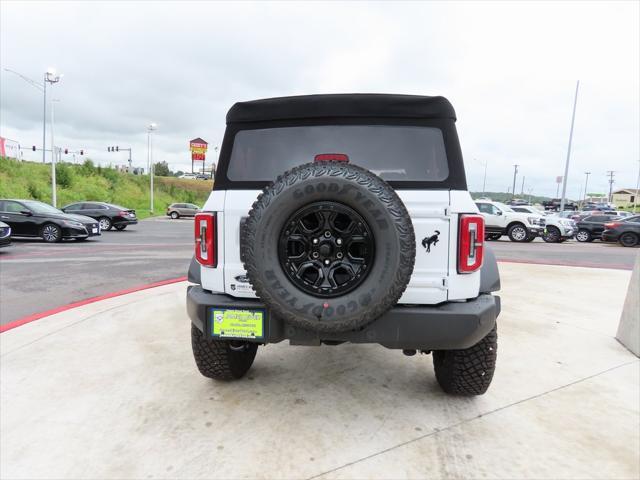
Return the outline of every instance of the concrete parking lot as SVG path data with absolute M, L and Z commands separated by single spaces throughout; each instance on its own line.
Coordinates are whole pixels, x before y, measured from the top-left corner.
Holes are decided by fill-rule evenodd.
M 631 272 L 620 270 L 502 263 L 503 311 L 498 321 L 499 342 L 497 371 L 489 393 L 477 398 L 459 398 L 443 395 L 435 380 L 429 355 L 408 356 L 376 346 L 290 347 L 284 343 L 260 348 L 253 368 L 245 379 L 231 383 L 214 382 L 199 375 L 190 354 L 189 321 L 184 310 L 184 282 L 106 300 L 46 318 L 0 335 L 0 405 L 0 478 L 453 478 L 638 478 L 640 474 L 640 372 L 638 359 L 613 339 Z

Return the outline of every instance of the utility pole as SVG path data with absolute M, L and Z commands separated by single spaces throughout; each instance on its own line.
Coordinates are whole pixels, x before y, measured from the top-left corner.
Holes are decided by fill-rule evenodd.
M 588 185 L 588 178 L 591 173 L 592 172 L 585 172 L 586 179 L 585 177 L 585 179 L 584 196 L 581 202 L 581 209 L 588 197 L 588 189 L 587 191 Z
M 564 211 L 566 191 L 567 180 L 569 168 L 570 156 L 571 151 L 572 139 L 574 127 L 575 117 L 577 102 L 579 87 L 579 81 L 578 79 L 576 86 L 572 116 L 570 132 L 568 147 L 567 152 L 563 182 L 562 194 L 560 208 L 560 212 Z
M 515 192 L 516 178 L 518 170 L 519 165 L 518 164 L 514 164 L 514 168 L 513 185 L 511 190 L 512 196 L 513 199 L 515 196 Z
M 614 175 L 615 171 L 607 171 L 607 175 L 609 176 L 609 183 L 610 185 L 609 189 L 608 202 L 611 203 L 612 199 L 612 188 L 614 181 Z
M 485 160 L 484 165 L 484 170 L 483 187 L 482 191 L 483 192 L 483 198 L 486 190 L 486 184 L 487 170 L 488 162 L 489 161 Z
M 521 191 L 521 195 L 522 197 L 524 193 L 524 189 L 525 179 L 526 178 L 524 175 L 522 179 Z

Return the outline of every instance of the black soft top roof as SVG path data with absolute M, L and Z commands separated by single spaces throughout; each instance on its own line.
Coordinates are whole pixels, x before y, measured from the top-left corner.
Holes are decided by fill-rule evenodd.
M 450 102 L 442 96 L 428 96 L 385 94 L 329 94 L 325 95 L 312 95 L 271 98 L 237 103 L 233 105 L 227 114 L 226 123 L 253 122 L 276 120 L 327 118 L 389 117 L 406 118 L 451 119 L 456 120 L 455 112 Z

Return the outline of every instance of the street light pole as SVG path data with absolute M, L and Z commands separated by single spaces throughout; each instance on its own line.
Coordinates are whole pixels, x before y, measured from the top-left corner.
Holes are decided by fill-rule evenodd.
M 634 208 L 634 213 L 636 213 L 636 210 L 638 201 L 638 197 L 640 193 L 640 160 L 639 160 L 638 179 L 637 177 L 636 189 L 634 197 L 634 205 L 633 210 Z
M 567 180 L 569 166 L 571 149 L 575 118 L 579 86 L 579 81 L 578 79 L 576 86 L 572 116 L 569 140 L 564 174 L 563 183 L 562 194 L 560 208 L 560 212 L 564 211 Z
M 46 114 L 47 98 L 46 93 L 47 89 L 46 87 L 47 83 L 46 78 L 46 73 L 45 75 L 45 79 L 43 87 L 43 97 L 44 101 L 43 110 L 43 124 L 42 157 L 42 161 L 44 165 L 46 160 L 45 155 L 46 145 L 45 147 L 46 139 Z
M 151 135 L 153 131 L 157 129 L 157 125 L 155 123 L 151 123 L 147 128 L 148 136 L 148 160 L 149 164 L 150 186 L 150 212 L 153 213 L 154 207 L 154 170 L 152 152 L 152 144 Z
M 52 181 L 52 206 L 57 207 L 57 198 L 56 173 L 55 169 L 56 161 L 56 155 L 54 143 L 54 103 L 52 100 L 51 115 L 51 148 L 52 158 L 51 167 L 52 171 L 51 175 Z M 46 83 L 54 84 L 60 81 L 62 75 L 57 74 L 54 68 L 49 68 L 44 77 L 45 83 L 44 89 L 46 93 Z M 44 138 L 43 140 L 43 151 L 44 149 Z M 43 159 L 44 157 L 44 150 L 43 152 Z M 46 102 L 45 107 L 46 109 Z
M 584 196 L 581 207 L 586 203 L 586 200 L 588 196 L 587 190 L 588 186 L 588 178 L 591 173 L 592 172 L 585 172 L 586 180 L 585 178 Z

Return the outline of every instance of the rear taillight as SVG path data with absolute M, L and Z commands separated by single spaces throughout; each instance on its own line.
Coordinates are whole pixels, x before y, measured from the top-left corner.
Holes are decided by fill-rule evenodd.
M 471 273 L 478 270 L 482 266 L 484 247 L 484 218 L 478 215 L 468 214 L 460 215 L 459 230 L 458 263 L 458 273 Z
M 217 262 L 216 239 L 217 234 L 216 229 L 216 214 L 211 212 L 197 213 L 195 219 L 195 255 L 196 259 L 201 265 L 209 267 L 217 267 Z
M 612 229 L 620 226 L 622 224 L 618 222 L 612 222 L 610 223 L 605 223 L 604 227 L 606 228 L 604 229 Z

